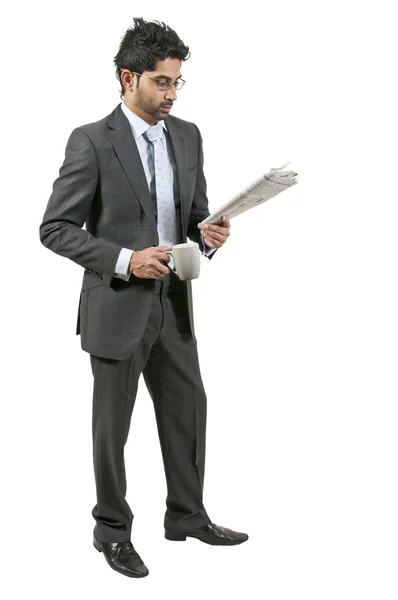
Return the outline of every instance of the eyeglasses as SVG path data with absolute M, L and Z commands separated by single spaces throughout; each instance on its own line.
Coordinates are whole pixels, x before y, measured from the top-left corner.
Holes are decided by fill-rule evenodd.
M 156 89 L 160 90 L 161 91 L 166 91 L 172 88 L 173 86 L 176 90 L 180 90 L 184 85 L 186 80 L 180 79 L 176 80 L 178 81 L 173 82 L 164 79 L 160 79 L 153 77 L 146 77 L 149 79 L 153 80 L 156 84 Z M 142 77 L 143 75 L 140 73 L 132 72 L 138 76 Z

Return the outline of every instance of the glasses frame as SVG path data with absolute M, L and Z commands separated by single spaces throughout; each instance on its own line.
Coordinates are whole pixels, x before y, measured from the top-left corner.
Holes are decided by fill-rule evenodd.
M 181 78 L 174 82 L 165 81 L 168 85 L 164 88 L 157 87 L 159 86 L 157 85 L 156 89 L 159 91 L 167 91 L 171 89 L 172 86 L 176 90 L 181 90 L 184 85 L 186 82 L 185 80 Z M 157 78 L 153 77 L 146 76 L 147 79 L 150 79 L 154 81 L 158 84 L 160 83 Z M 131 72 L 138 76 L 143 77 L 143 73 Z

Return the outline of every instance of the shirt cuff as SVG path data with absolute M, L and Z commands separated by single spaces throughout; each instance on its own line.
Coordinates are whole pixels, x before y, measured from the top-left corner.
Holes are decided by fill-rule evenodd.
M 202 235 L 201 234 L 202 251 L 202 255 L 207 257 L 212 255 L 217 249 L 218 248 L 211 248 L 207 246 Z
M 119 255 L 115 268 L 114 277 L 122 279 L 129 282 L 130 276 L 130 272 L 129 274 L 128 269 L 131 257 L 134 251 L 126 248 L 122 248 Z
M 212 255 L 217 249 L 218 248 L 210 248 L 206 246 L 205 245 L 204 256 L 208 257 Z

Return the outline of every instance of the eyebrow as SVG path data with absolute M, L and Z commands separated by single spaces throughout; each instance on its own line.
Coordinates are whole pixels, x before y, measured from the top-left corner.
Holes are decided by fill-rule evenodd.
M 172 81 L 173 79 L 172 77 L 162 74 L 158 74 L 160 75 L 156 75 L 156 78 L 160 78 L 165 79 Z M 176 81 L 182 77 L 181 73 L 176 79 Z

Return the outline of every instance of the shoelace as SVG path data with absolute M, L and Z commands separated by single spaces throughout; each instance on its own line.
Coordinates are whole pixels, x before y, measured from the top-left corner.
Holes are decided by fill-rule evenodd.
M 117 547 L 114 550 L 112 554 L 114 556 L 119 554 L 128 555 L 130 554 L 135 555 L 137 554 L 131 542 L 122 542 L 124 543 L 119 543 Z

